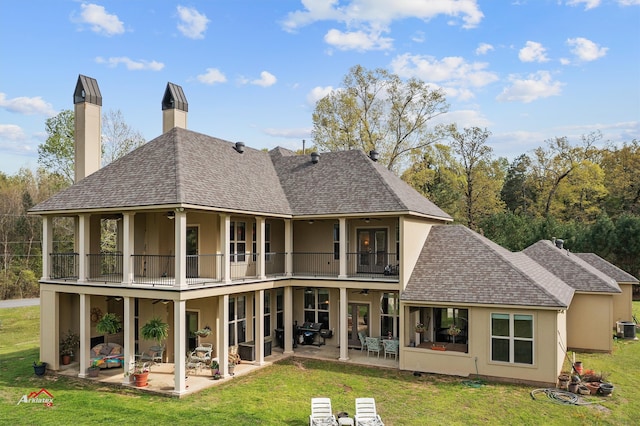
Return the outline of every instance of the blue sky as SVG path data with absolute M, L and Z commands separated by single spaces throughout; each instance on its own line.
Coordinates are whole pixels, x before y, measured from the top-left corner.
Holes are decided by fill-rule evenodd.
M 188 129 L 233 141 L 243 141 L 252 148 L 301 148 L 303 139 L 311 142 L 312 114 L 316 100 L 339 86 L 351 67 L 358 64 L 369 69 L 384 68 L 404 78 L 416 77 L 446 91 L 451 110 L 441 120 L 490 129 L 492 135 L 488 141 L 495 155 L 511 159 L 544 144 L 545 139 L 566 136 L 576 144 L 582 135 L 601 130 L 605 140 L 619 143 L 640 138 L 640 0 L 277 0 L 147 1 L 3 0 L 0 7 L 0 171 L 12 175 L 21 167 L 37 168 L 37 146 L 46 140 L 45 120 L 65 109 L 73 109 L 72 96 L 79 73 L 97 79 L 103 98 L 103 111 L 120 110 L 126 122 L 150 141 L 161 133 L 161 99 L 168 81 L 182 86 L 189 102 Z

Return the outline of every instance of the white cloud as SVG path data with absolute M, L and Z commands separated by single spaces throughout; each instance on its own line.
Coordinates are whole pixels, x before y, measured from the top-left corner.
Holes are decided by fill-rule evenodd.
M 30 98 L 26 97 L 19 97 L 11 99 L 6 99 L 6 94 L 0 92 L 0 107 L 8 111 L 25 115 L 33 115 L 40 114 L 48 116 L 53 116 L 57 113 L 50 104 L 46 102 L 40 97 L 34 97 Z
M 595 8 L 599 6 L 601 2 L 601 0 L 568 0 L 567 5 L 573 6 L 577 6 L 581 4 L 585 4 L 585 10 L 589 10 Z
M 225 83 L 227 80 L 225 76 L 222 72 L 215 68 L 207 68 L 205 74 L 201 74 L 197 76 L 197 80 L 202 83 L 206 84 L 211 85 L 218 83 Z
M 277 82 L 277 78 L 272 74 L 266 71 L 262 71 L 260 74 L 260 78 L 251 81 L 251 84 L 260 86 L 265 87 L 269 87 L 273 85 Z
M 361 50 L 367 47 L 378 50 L 390 48 L 392 40 L 387 38 L 380 38 L 380 34 L 388 31 L 392 22 L 400 20 L 413 18 L 427 21 L 442 15 L 462 22 L 462 28 L 473 28 L 477 26 L 484 16 L 479 7 L 476 0 L 400 0 L 389 1 L 369 0 L 349 0 L 343 3 L 336 0 L 301 0 L 305 9 L 290 12 L 281 24 L 284 30 L 292 32 L 300 28 L 318 21 L 334 21 L 345 25 L 345 30 L 332 30 L 325 37 L 326 42 L 332 41 L 340 46 L 344 51 L 350 47 Z
M 416 31 L 414 35 L 411 38 L 411 40 L 417 43 L 423 43 L 425 40 L 425 33 L 422 31 Z
M 205 15 L 200 13 L 194 8 L 185 7 L 181 6 L 177 6 L 177 9 L 179 18 L 179 22 L 177 26 L 178 30 L 186 37 L 193 39 L 200 39 L 204 38 L 204 34 L 210 21 Z
M 107 59 L 100 57 L 96 57 L 95 62 L 101 64 L 107 64 L 109 67 L 114 68 L 120 64 L 124 64 L 127 69 L 134 71 L 144 70 L 159 71 L 164 68 L 164 64 L 160 62 L 154 61 L 141 60 L 135 61 L 127 57 L 111 57 Z
M 392 72 L 403 78 L 416 77 L 428 83 L 437 83 L 445 89 L 448 95 L 458 97 L 462 99 L 469 99 L 474 96 L 471 89 L 485 86 L 498 80 L 496 73 L 487 71 L 488 64 L 480 62 L 467 63 L 462 57 L 446 57 L 440 60 L 429 56 L 402 54 L 393 59 L 390 65 Z
M 310 139 L 312 131 L 312 128 L 285 128 L 281 129 L 271 128 L 266 128 L 262 130 L 266 135 L 277 137 L 281 137 L 299 140 L 305 138 Z M 302 148 L 301 144 L 299 147 L 290 148 L 296 150 Z M 311 145 L 312 141 L 306 146 Z
M 592 61 L 600 58 L 605 56 L 608 49 L 604 47 L 600 47 L 595 43 L 590 40 L 580 37 L 568 39 L 567 44 L 574 47 L 571 51 L 582 61 Z
M 0 124 L 0 140 L 7 140 L 12 142 L 16 142 L 25 140 L 26 136 L 23 131 L 21 127 L 11 124 Z
M 474 127 L 489 128 L 493 123 L 484 116 L 478 110 L 470 109 L 461 110 L 453 110 L 439 116 L 434 119 L 433 124 L 443 124 L 456 123 L 459 128 Z
M 511 85 L 505 88 L 501 94 L 496 97 L 497 101 L 510 102 L 518 102 L 529 103 L 535 100 L 552 96 L 556 96 L 560 94 L 563 83 L 557 81 L 553 81 L 551 74 L 546 71 L 538 71 L 537 73 L 529 75 L 527 79 L 520 79 L 515 74 L 509 77 Z
M 475 52 L 476 55 L 484 55 L 488 53 L 490 51 L 495 50 L 493 46 L 491 44 L 485 43 L 480 43 L 476 49 Z
M 629 6 L 640 5 L 640 0 L 618 0 L 618 3 L 622 6 Z
M 318 101 L 331 93 L 335 89 L 331 86 L 322 87 L 317 86 L 310 91 L 307 95 L 307 100 L 308 104 L 314 106 Z
M 549 60 L 546 56 L 546 49 L 540 43 L 531 41 L 527 41 L 525 46 L 520 50 L 518 55 L 519 59 L 523 62 L 546 62 Z
M 325 42 L 330 45 L 335 47 L 340 50 L 356 50 L 360 51 L 377 50 L 387 50 L 392 48 L 393 39 L 380 36 L 380 33 L 359 31 L 345 32 L 335 29 L 330 29 L 324 37 Z
M 80 18 L 71 18 L 76 22 L 90 25 L 92 31 L 99 34 L 103 34 L 109 36 L 125 33 L 124 24 L 119 19 L 117 15 L 109 14 L 104 7 L 94 4 L 89 4 L 83 3 L 81 6 Z

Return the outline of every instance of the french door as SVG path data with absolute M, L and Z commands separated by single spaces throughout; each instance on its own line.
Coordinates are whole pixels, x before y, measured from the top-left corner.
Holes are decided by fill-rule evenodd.
M 387 262 L 387 233 L 386 229 L 360 229 L 357 231 L 358 237 L 358 273 L 383 273 Z
M 199 249 L 198 251 L 199 243 L 199 228 L 196 226 L 188 226 L 186 229 L 186 278 L 195 278 L 199 277 L 199 262 L 198 257 Z
M 349 303 L 347 308 L 348 316 L 348 327 L 349 339 L 348 346 L 360 346 L 361 343 L 358 336 L 358 332 L 363 332 L 365 336 L 370 336 L 370 331 L 369 324 L 370 320 L 369 309 L 369 304 Z

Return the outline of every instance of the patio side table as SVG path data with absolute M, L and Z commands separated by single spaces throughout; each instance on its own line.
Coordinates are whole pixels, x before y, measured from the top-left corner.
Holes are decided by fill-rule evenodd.
M 338 418 L 338 424 L 341 426 L 353 426 L 354 424 L 354 419 L 349 417 L 340 417 L 342 418 Z

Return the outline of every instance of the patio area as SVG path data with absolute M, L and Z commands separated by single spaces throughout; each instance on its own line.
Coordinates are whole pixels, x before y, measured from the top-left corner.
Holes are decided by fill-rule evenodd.
M 152 365 L 148 380 L 148 387 L 136 387 L 125 379 L 122 368 L 101 369 L 98 377 L 87 377 L 86 379 L 103 383 L 107 385 L 125 387 L 144 392 L 149 392 L 171 397 L 181 397 L 193 394 L 207 388 L 215 386 L 269 365 L 289 357 L 308 358 L 337 361 L 339 357 L 339 348 L 323 346 L 300 345 L 294 349 L 294 355 L 284 355 L 282 348 L 273 348 L 271 356 L 265 357 L 264 365 L 258 365 L 250 361 L 243 361 L 235 367 L 234 375 L 222 378 L 218 380 L 213 380 L 210 368 L 204 368 L 188 373 L 186 394 L 174 395 L 174 363 L 161 363 Z M 375 366 L 386 368 L 398 368 L 398 360 L 389 357 L 385 359 L 383 354 L 379 358 L 373 355 L 367 356 L 367 351 L 362 351 L 358 348 L 349 348 L 349 360 L 341 361 L 349 364 Z M 73 377 L 77 377 L 79 372 L 79 366 L 76 361 L 68 365 L 61 365 L 59 370 L 55 374 Z

